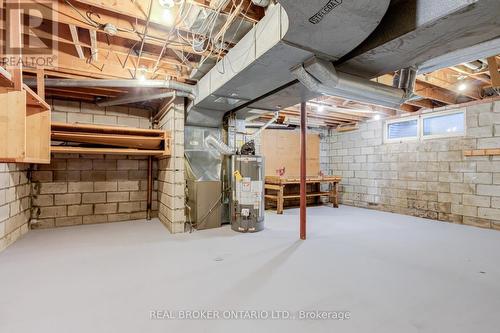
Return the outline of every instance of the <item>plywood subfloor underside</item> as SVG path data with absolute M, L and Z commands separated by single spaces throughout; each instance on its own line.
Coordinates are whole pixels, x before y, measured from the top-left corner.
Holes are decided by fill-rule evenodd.
M 237 234 L 227 228 L 181 235 L 169 235 L 159 222 L 134 222 L 34 231 L 0 254 L 0 332 L 219 332 L 318 332 L 497 332 L 500 325 L 500 232 L 431 221 L 405 216 L 342 206 L 339 210 L 323 207 L 309 209 L 309 239 L 305 242 L 298 241 L 298 210 L 287 210 L 283 216 L 267 214 L 267 230 L 257 234 Z M 149 312 L 156 309 L 277 310 L 350 310 L 353 318 L 345 322 L 312 321 L 149 321 Z

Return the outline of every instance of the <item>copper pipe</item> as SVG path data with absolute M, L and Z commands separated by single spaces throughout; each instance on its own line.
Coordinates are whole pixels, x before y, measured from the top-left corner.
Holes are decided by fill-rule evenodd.
M 300 122 L 300 184 L 300 239 L 305 240 L 306 238 L 306 212 L 307 208 L 306 187 L 306 176 L 307 172 L 306 167 L 306 158 L 307 124 L 307 117 L 306 102 L 301 103 Z
M 151 220 L 152 202 L 153 180 L 152 178 L 153 169 L 153 165 L 152 156 L 148 156 L 148 173 L 147 194 L 147 220 Z

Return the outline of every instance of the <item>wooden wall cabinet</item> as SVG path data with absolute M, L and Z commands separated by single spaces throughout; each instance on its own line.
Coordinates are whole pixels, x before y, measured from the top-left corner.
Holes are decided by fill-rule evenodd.
M 3 85 L 0 89 L 0 162 L 19 163 L 35 163 L 46 164 L 50 163 L 50 131 L 51 125 L 50 106 L 28 87 L 24 85 L 21 90 L 15 90 L 9 85 L 9 81 L 3 80 Z

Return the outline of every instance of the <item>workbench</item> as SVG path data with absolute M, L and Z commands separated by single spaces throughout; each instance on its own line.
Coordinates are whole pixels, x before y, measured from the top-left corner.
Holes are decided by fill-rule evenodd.
M 265 190 L 266 208 L 275 205 L 278 214 L 283 214 L 284 207 L 290 203 L 293 207 L 300 198 L 300 178 L 296 177 L 288 177 L 266 176 L 265 181 Z M 341 176 L 318 176 L 314 177 L 306 177 L 307 194 L 306 195 L 308 204 L 319 203 L 320 197 L 328 197 L 334 208 L 338 208 L 338 187 L 341 180 Z M 321 185 L 326 183 L 329 184 L 329 191 L 323 192 L 321 190 Z

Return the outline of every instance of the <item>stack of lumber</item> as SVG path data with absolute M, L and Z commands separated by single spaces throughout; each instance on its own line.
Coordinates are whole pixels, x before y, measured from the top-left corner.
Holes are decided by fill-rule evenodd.
M 104 154 L 135 155 L 164 156 L 170 156 L 170 136 L 168 132 L 162 130 L 142 129 L 123 127 L 92 125 L 59 123 L 52 123 L 51 130 L 51 140 L 60 142 L 59 144 L 51 146 L 51 153 Z

